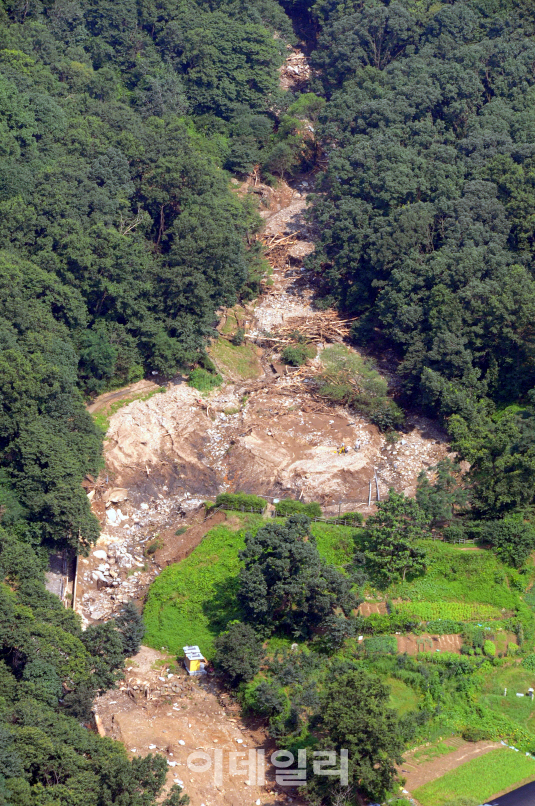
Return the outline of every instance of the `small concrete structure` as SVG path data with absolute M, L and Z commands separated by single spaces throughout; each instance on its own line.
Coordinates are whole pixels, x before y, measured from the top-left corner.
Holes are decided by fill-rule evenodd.
M 195 676 L 207 674 L 205 667 L 207 663 L 198 646 L 194 645 L 195 646 L 187 646 L 183 647 L 184 655 L 184 665 L 189 675 L 193 675 Z

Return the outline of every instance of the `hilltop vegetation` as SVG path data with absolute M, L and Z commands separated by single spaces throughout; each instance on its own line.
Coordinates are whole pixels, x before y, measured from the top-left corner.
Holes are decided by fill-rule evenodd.
M 381 353 L 387 345 L 395 350 L 405 399 L 443 417 L 458 450 L 472 463 L 479 510 L 492 518 L 532 503 L 534 486 L 532 390 L 535 385 L 533 322 L 535 253 L 532 234 L 535 199 L 532 179 L 533 159 L 535 20 L 532 3 L 490 0 L 433 2 L 371 0 L 342 3 L 319 0 L 310 10 L 321 30 L 311 59 L 318 72 L 314 89 L 328 101 L 319 114 L 319 131 L 326 157 L 312 209 L 322 242 L 309 261 L 323 289 L 324 304 L 334 303 L 358 318 L 353 335 L 358 342 Z
M 340 746 L 332 724 L 322 726 L 327 702 L 341 703 L 346 695 L 333 681 L 350 681 L 356 673 L 373 711 L 376 725 L 384 718 L 391 727 L 382 758 L 383 773 L 355 787 L 347 797 L 383 798 L 393 785 L 392 763 L 405 745 L 413 746 L 454 733 L 470 740 L 503 738 L 527 751 L 535 752 L 535 709 L 529 697 L 517 698 L 533 684 L 535 620 L 531 590 L 535 577 L 531 560 L 519 570 L 504 564 L 492 551 L 414 536 L 427 568 L 415 564 L 403 580 L 400 574 L 386 581 L 364 554 L 373 525 L 356 528 L 307 522 L 303 516 L 293 516 L 284 524 L 280 519 L 263 521 L 260 515 L 231 515 L 244 523 L 238 532 L 222 525 L 212 530 L 186 560 L 164 569 L 149 591 L 145 614 L 148 644 L 180 654 L 182 645 L 193 640 L 217 665 L 247 712 L 263 717 L 278 745 L 292 750 L 321 747 L 325 742 Z M 333 587 L 334 577 L 318 571 L 311 581 L 303 574 L 297 554 L 299 544 L 313 565 L 316 547 L 323 558 L 329 558 L 348 586 Z M 311 803 L 336 803 L 336 788 L 314 778 L 305 791 Z M 460 653 L 433 651 L 430 636 L 458 635 Z M 356 608 L 362 597 L 387 604 L 385 614 L 359 615 Z M 418 658 L 398 653 L 398 637 L 411 639 Z M 365 720 L 362 696 L 352 697 L 360 710 L 357 722 Z M 318 619 L 316 592 L 322 585 L 322 611 Z M 266 592 L 264 579 L 271 581 Z
M 101 466 L 102 432 L 85 410 L 83 397 L 134 381 L 155 370 L 164 376 L 206 361 L 204 345 L 213 332 L 215 309 L 255 294 L 264 265 L 253 237 L 260 221 L 252 203 L 232 192 L 226 167 L 247 167 L 272 150 L 273 110 L 284 107 L 277 74 L 292 27 L 279 5 L 271 0 L 252 3 L 137 2 L 9 0 L 0 4 L 0 439 L 0 552 L 2 613 L 0 639 L 0 802 L 16 805 L 99 806 L 104 803 L 149 806 L 160 793 L 167 768 L 163 758 L 128 759 L 123 748 L 89 732 L 81 723 L 89 719 L 94 692 L 112 687 L 140 635 L 133 624 L 109 624 L 82 632 L 79 619 L 44 590 L 43 573 L 51 547 L 85 552 L 99 533 L 81 482 L 86 474 L 97 474 Z M 185 803 L 176 789 L 167 806 Z

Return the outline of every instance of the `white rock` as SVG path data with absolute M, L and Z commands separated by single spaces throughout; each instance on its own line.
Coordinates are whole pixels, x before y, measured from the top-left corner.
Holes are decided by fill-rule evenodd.
M 103 549 L 98 549 L 93 552 L 93 556 L 98 559 L 105 560 L 106 560 L 108 556 L 106 552 L 107 551 L 101 550 Z
M 179 740 L 178 743 L 179 745 L 184 746 L 185 746 L 185 741 L 183 740 Z
M 178 764 L 177 763 L 176 761 L 169 761 L 168 759 L 167 763 L 169 766 L 174 767 Z

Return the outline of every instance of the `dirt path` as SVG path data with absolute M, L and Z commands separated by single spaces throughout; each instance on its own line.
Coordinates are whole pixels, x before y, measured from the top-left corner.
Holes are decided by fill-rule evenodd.
M 135 383 L 115 391 L 105 393 L 99 396 L 91 403 L 86 407 L 89 413 L 94 414 L 110 406 L 111 403 L 137 395 L 145 394 L 156 390 L 160 387 L 155 382 L 148 380 L 142 380 Z
M 405 788 L 409 793 L 429 782 L 442 776 L 466 762 L 476 757 L 503 746 L 498 742 L 484 741 L 468 743 L 460 739 L 450 740 L 453 747 L 452 752 L 429 761 L 421 763 L 412 761 L 413 754 L 407 754 L 403 763 L 399 769 L 400 774 L 406 779 Z

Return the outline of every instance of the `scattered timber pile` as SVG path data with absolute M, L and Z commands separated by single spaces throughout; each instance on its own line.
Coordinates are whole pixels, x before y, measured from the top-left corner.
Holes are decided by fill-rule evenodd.
M 289 267 L 289 249 L 299 241 L 296 233 L 285 234 L 281 232 L 275 235 L 271 235 L 261 239 L 264 249 L 264 253 L 273 269 L 283 269 Z
M 272 334 L 264 335 L 256 338 L 256 342 L 263 342 L 265 346 L 280 347 L 293 343 L 299 338 L 312 342 L 336 342 L 341 343 L 348 337 L 355 318 L 347 319 L 340 319 L 335 311 L 329 310 L 315 312 L 313 317 L 289 319 L 284 324 L 277 327 L 276 335 Z

